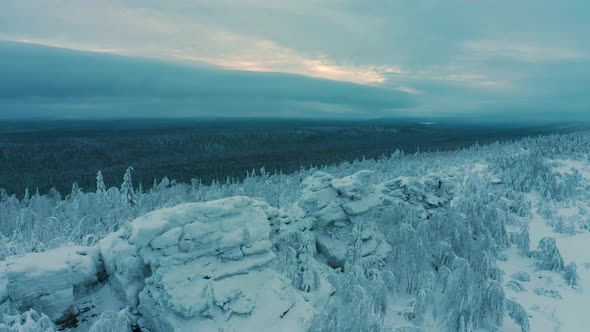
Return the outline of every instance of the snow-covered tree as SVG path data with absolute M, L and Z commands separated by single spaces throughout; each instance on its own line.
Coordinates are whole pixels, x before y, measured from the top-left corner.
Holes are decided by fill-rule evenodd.
M 502 326 L 505 312 L 505 294 L 502 285 L 498 282 L 494 280 L 489 282 L 481 301 L 479 308 L 478 320 L 480 321 L 478 325 L 486 328 L 492 330 L 498 329 Z
M 106 193 L 106 187 L 105 185 L 103 176 L 101 171 L 100 170 L 97 172 L 96 179 L 96 193 L 98 194 L 102 194 Z
M 505 304 L 507 313 L 509 314 L 510 318 L 516 322 L 521 328 L 521 332 L 530 332 L 530 328 L 529 317 L 524 308 L 520 304 L 513 300 L 507 299 Z
M 22 206 L 29 206 L 30 202 L 30 193 L 28 188 L 26 188 L 25 191 L 23 199 L 21 203 L 24 205 Z
M 373 275 L 370 279 L 366 277 L 362 267 L 355 265 L 348 272 L 341 276 L 337 276 L 332 282 L 336 285 L 336 292 L 329 300 L 327 304 L 311 321 L 308 326 L 308 331 L 320 332 L 337 331 L 377 331 L 381 329 L 385 315 L 387 311 L 387 288 L 384 283 L 383 278 Z
M 110 311 L 106 311 L 102 313 L 97 321 L 90 328 L 89 332 L 132 332 L 132 322 L 128 310 L 124 309 L 119 312 Z
M 453 264 L 453 269 L 448 278 L 446 288 L 439 303 L 436 307 L 435 314 L 442 323 L 446 331 L 453 331 L 470 330 L 473 325 L 474 315 L 477 309 L 477 302 L 476 298 L 479 294 L 474 273 L 466 259 L 457 258 Z
M 327 280 L 332 284 L 333 295 L 325 298 L 310 326 L 311 331 L 381 330 L 385 315 L 391 314 L 390 300 L 409 299 L 407 313 L 416 329 L 432 320 L 444 331 L 500 330 L 504 311 L 526 332 L 530 330 L 527 313 L 516 301 L 506 299 L 501 284 L 502 274 L 495 261 L 507 258 L 505 250 L 514 244 L 521 254 L 536 259 L 541 268 L 562 272 L 566 282 L 573 286 L 577 283 L 576 265 L 572 263 L 565 267 L 554 238 L 544 238 L 539 244 L 539 250 L 531 252 L 528 225 L 532 213 L 528 193 L 532 191 L 539 200 L 538 212 L 546 220 L 559 222 L 558 208 L 569 200 L 588 200 L 587 180 L 574 172 L 572 176 L 556 174 L 555 164 L 547 159 L 584 157 L 590 149 L 590 134 L 532 138 L 516 142 L 492 144 L 459 151 L 406 154 L 398 152 L 389 157 L 353 161 L 314 169 L 302 169 L 293 174 L 250 172 L 245 180 L 232 179 L 204 184 L 197 180 L 189 184 L 163 179 L 145 192 L 133 190 L 133 168 L 126 170 L 120 190 L 114 187 L 106 190 L 101 174 L 97 172 L 97 194 L 76 188 L 65 199 L 53 188 L 48 195 L 26 195 L 27 199 L 0 190 L 0 257 L 50 249 L 71 243 L 93 245 L 102 237 L 142 214 L 185 202 L 201 202 L 237 195 L 259 197 L 280 210 L 269 214 L 273 250 L 277 256 L 273 266 L 312 302 L 318 297 Z M 368 168 L 375 173 L 364 180 L 366 185 L 375 185 L 374 195 L 388 194 L 377 198 L 378 206 L 361 215 L 348 217 L 332 229 L 320 229 L 315 219 L 299 211 L 297 203 L 301 195 L 301 182 L 319 170 L 338 179 Z M 324 247 L 315 245 L 323 233 L 334 231 L 334 240 L 342 243 L 342 250 L 350 249 L 345 270 L 333 269 L 318 257 Z M 452 170 L 447 180 L 456 187 L 451 192 L 444 180 L 429 193 L 426 183 L 412 182 L 412 193 L 403 192 L 407 187 L 391 186 L 392 179 L 439 174 L 443 170 Z M 392 248 L 381 257 L 366 256 L 372 244 L 362 235 L 364 230 L 374 228 Z M 472 172 L 474 160 L 487 164 L 484 171 Z M 563 229 L 573 221 L 563 218 Z M 492 176 L 502 180 L 489 183 Z M 516 230 L 508 237 L 506 229 Z M 442 195 L 449 201 L 441 204 Z M 337 227 L 347 228 L 339 234 Z
M 130 206 L 135 206 L 136 202 L 135 193 L 133 186 L 132 177 L 133 167 L 128 167 L 124 175 L 120 190 L 122 199 L 124 203 L 128 204 Z
M 529 233 L 528 224 L 523 227 L 521 231 L 518 235 L 517 242 L 517 246 L 521 255 L 526 256 L 530 255 L 530 240 Z
M 549 237 L 544 237 L 539 241 L 538 250 L 534 254 L 534 256 L 538 261 L 540 268 L 551 271 L 562 271 L 564 268 L 564 262 L 557 245 L 555 238 Z
M 73 182 L 72 184 L 72 188 L 70 193 L 69 198 L 72 201 L 76 201 L 79 197 L 82 192 L 82 191 L 77 182 Z
M 33 309 L 29 309 L 29 310 L 21 314 L 12 315 L 8 314 L 0 313 L 0 331 L 13 332 L 55 332 L 59 330 L 44 313 L 39 313 Z
M 578 284 L 577 264 L 573 262 L 572 262 L 566 266 L 564 270 L 564 277 L 568 285 L 573 286 L 577 286 Z

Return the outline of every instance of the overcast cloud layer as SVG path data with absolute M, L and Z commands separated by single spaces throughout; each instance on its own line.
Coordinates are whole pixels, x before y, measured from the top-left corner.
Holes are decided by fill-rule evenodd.
M 138 59 L 76 53 L 4 43 L 0 47 L 1 62 L 0 105 L 6 115 L 82 114 L 109 115 L 130 111 L 134 114 L 167 115 L 200 115 L 212 113 L 219 116 L 342 116 L 375 117 L 402 114 L 445 114 L 468 113 L 489 115 L 526 114 L 537 116 L 581 117 L 590 113 L 590 39 L 589 1 L 583 0 L 523 0 L 519 1 L 465 0 L 362 1 L 346 0 L 198 0 L 118 0 L 89 1 L 85 0 L 8 0 L 0 3 L 0 39 L 80 50 L 150 58 L 191 65 L 191 69 Z M 84 61 L 91 61 L 96 65 L 86 66 Z

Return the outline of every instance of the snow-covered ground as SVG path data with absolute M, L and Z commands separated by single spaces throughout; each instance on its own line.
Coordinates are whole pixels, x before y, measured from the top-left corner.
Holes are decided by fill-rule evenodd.
M 547 237 L 555 238 L 557 245 L 565 264 L 574 263 L 577 267 L 577 273 L 578 279 L 575 285 L 568 284 L 560 272 L 540 270 L 532 258 L 520 255 L 515 247 L 507 250 L 507 261 L 498 263 L 504 271 L 506 276 L 505 283 L 507 295 L 514 298 L 526 308 L 530 317 L 531 331 L 586 331 L 590 326 L 590 317 L 587 313 L 587 306 L 590 302 L 590 232 L 584 231 L 573 234 L 562 234 L 555 231 L 551 226 L 551 221 L 541 215 L 538 210 L 547 202 L 536 193 L 531 193 L 526 196 L 532 204 L 529 231 L 531 250 L 536 250 L 540 240 Z M 553 171 L 561 175 L 572 175 L 577 171 L 583 178 L 581 185 L 590 179 L 590 163 L 586 161 L 576 161 L 575 160 L 547 160 L 554 165 Z M 585 200 L 576 199 L 567 202 L 567 206 L 555 208 L 553 212 L 555 216 L 567 218 L 578 217 L 587 217 L 579 209 L 588 207 Z M 527 274 L 529 280 L 519 280 L 519 276 Z
M 507 251 L 507 261 L 498 263 L 505 273 L 505 288 L 508 296 L 514 298 L 527 309 L 530 319 L 531 331 L 549 332 L 560 331 L 586 331 L 590 323 L 590 317 L 587 313 L 587 306 L 590 302 L 590 238 L 590 232 L 586 232 L 572 235 L 559 234 L 553 231 L 546 221 L 537 211 L 537 207 L 542 201 L 535 195 L 528 195 L 533 203 L 531 222 L 529 228 L 531 244 L 531 249 L 537 249 L 537 245 L 542 238 L 549 237 L 555 238 L 560 252 L 566 263 L 574 262 L 578 267 L 577 271 L 579 279 L 578 284 L 573 287 L 567 284 L 562 274 L 558 272 L 540 270 L 532 258 L 521 256 L 516 248 L 512 248 Z M 527 274 L 530 280 L 520 280 L 515 276 Z
M 576 171 L 580 173 L 585 179 L 590 180 L 590 166 L 587 161 L 581 160 L 562 159 L 558 160 L 551 160 L 551 159 L 547 161 L 555 164 L 554 171 L 560 174 L 572 174 Z
M 146 331 L 453 331 L 586 331 L 590 324 L 590 316 L 584 313 L 590 301 L 590 257 L 589 204 L 590 164 L 584 156 L 590 133 L 569 137 L 555 136 L 469 149 L 452 153 L 399 154 L 378 161 L 368 160 L 286 175 L 261 174 L 239 182 L 207 186 L 164 183 L 147 192 L 134 190 L 128 173 L 123 186 L 86 194 L 77 189 L 62 201 L 37 195 L 20 201 L 9 197 L 0 202 L 2 220 L 16 220 L 15 224 L 0 225 L 3 232 L 37 239 L 29 253 L 18 252 L 18 245 L 3 234 L 0 267 L 0 331 L 128 331 L 140 329 Z M 35 223 L 41 215 L 45 221 L 78 220 L 76 224 L 63 223 L 63 231 L 77 234 L 76 244 L 50 245 L 52 239 L 39 239 L 39 228 L 52 226 Z M 552 147 L 573 144 L 558 159 Z M 56 208 L 45 216 L 52 203 Z M 89 228 L 88 219 L 98 223 Z

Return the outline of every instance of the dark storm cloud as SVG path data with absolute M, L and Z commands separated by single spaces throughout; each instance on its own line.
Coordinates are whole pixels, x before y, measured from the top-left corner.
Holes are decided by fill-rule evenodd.
M 60 112 L 60 108 L 93 109 L 108 105 L 111 109 L 133 110 L 141 115 L 137 107 L 162 107 L 162 115 L 172 115 L 176 112 L 185 115 L 209 113 L 214 116 L 243 116 L 258 115 L 278 116 L 289 115 L 293 110 L 301 109 L 330 114 L 330 110 L 347 109 L 353 113 L 372 112 L 411 106 L 414 100 L 410 95 L 395 90 L 289 74 L 228 70 L 205 66 L 171 64 L 157 61 L 70 50 L 9 42 L 1 42 L 0 47 L 0 77 L 0 98 L 6 107 L 19 108 L 20 115 L 26 116 L 25 106 L 36 106 Z M 153 113 L 154 109 L 145 109 L 146 113 Z

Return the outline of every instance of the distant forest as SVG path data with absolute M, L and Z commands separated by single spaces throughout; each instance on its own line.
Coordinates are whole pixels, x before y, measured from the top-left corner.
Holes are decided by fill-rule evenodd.
M 166 176 L 181 182 L 189 182 L 193 177 L 209 184 L 212 180 L 243 179 L 248 171 L 265 167 L 267 172 L 292 172 L 303 167 L 318 166 L 364 158 L 373 158 L 390 154 L 397 149 L 410 153 L 417 151 L 460 149 L 477 143 L 482 144 L 556 132 L 569 132 L 582 128 L 575 125 L 543 126 L 510 126 L 445 123 L 422 123 L 414 121 L 279 121 L 241 120 L 223 121 L 169 120 L 123 120 L 119 121 L 50 121 L 0 122 L 0 187 L 21 197 L 26 187 L 33 193 L 37 187 L 44 194 L 54 187 L 63 193 L 69 193 L 73 181 L 86 190 L 94 190 L 97 170 L 102 170 L 107 187 L 121 184 L 127 166 L 135 169 L 134 180 L 146 187 Z

